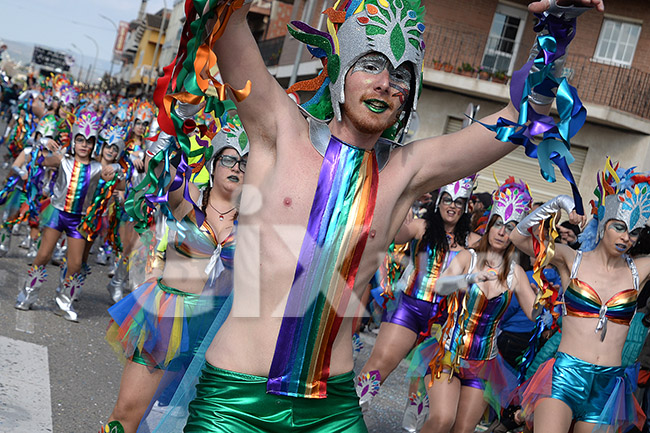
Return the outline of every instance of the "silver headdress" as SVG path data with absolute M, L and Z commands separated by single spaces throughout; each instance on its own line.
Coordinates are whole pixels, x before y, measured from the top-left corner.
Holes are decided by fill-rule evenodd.
M 99 133 L 99 143 L 103 146 L 112 146 L 117 147 L 118 160 L 125 148 L 126 128 L 115 125 L 109 125 L 103 129 Z
M 440 188 L 437 198 L 435 208 L 437 210 L 441 200 L 442 194 L 446 192 L 451 196 L 452 200 L 462 198 L 466 200 L 464 210 L 464 212 L 467 212 L 470 198 L 475 186 L 474 184 L 479 175 L 475 174 L 444 186 Z
M 228 147 L 236 150 L 241 157 L 245 156 L 249 151 L 249 144 L 247 135 L 242 125 L 238 115 L 235 115 L 226 119 L 219 131 L 214 137 L 211 142 L 213 149 L 213 156 L 216 156 L 223 149 Z
M 100 120 L 98 114 L 93 111 L 84 111 L 77 116 L 75 122 L 72 127 L 71 138 L 70 153 L 74 154 L 74 140 L 77 135 L 81 135 L 86 138 L 87 141 L 94 137 L 96 141 L 100 125 Z
M 45 116 L 39 121 L 34 133 L 40 133 L 42 137 L 47 137 L 52 138 L 56 137 L 58 130 L 56 117 L 52 114 L 50 114 Z
M 650 178 L 647 174 L 635 173 L 635 167 L 627 169 L 619 168 L 618 164 L 612 165 L 610 158 L 608 157 L 604 169 L 597 176 L 597 186 L 594 192 L 596 199 L 591 201 L 593 218 L 580 236 L 581 249 L 588 251 L 594 248 L 603 236 L 606 223 L 611 220 L 619 220 L 625 223 L 629 231 L 644 227 L 650 218 Z
M 313 98 L 301 106 L 310 114 L 322 120 L 336 119 L 341 122 L 342 116 L 341 107 L 345 100 L 345 81 L 347 73 L 357 60 L 368 53 L 377 52 L 386 56 L 394 68 L 406 63 L 411 64 L 413 71 L 409 95 L 397 124 L 384 133 L 384 137 L 400 142 L 406 133 L 410 119 L 417 106 L 417 97 L 420 89 L 424 47 L 423 34 L 425 27 L 423 23 L 424 9 L 418 0 L 368 0 L 346 1 L 338 0 L 333 7 L 324 12 L 328 17 L 327 23 L 328 33 L 317 30 L 302 22 L 296 21 L 292 22 L 289 31 L 295 38 L 307 44 L 311 54 L 326 62 L 326 67 L 310 88 L 308 83 L 299 83 L 302 90 L 318 90 Z

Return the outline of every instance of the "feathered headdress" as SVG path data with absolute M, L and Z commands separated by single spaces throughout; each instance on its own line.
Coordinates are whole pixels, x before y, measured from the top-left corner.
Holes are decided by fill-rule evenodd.
M 608 156 L 604 169 L 597 176 L 597 185 L 594 191 L 597 200 L 590 200 L 593 218 L 579 237 L 581 244 L 581 249 L 588 251 L 594 249 L 604 234 L 605 224 L 612 219 L 623 221 L 630 231 L 644 226 L 650 217 L 650 193 L 649 176 L 645 173 L 635 173 L 635 166 L 627 169 L 620 168 L 617 162 L 614 166 Z

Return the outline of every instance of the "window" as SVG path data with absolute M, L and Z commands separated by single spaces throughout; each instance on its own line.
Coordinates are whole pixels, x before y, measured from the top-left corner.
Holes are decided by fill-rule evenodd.
M 519 47 L 527 14 L 526 10 L 499 4 L 495 13 L 481 64 L 482 68 L 486 69 L 492 72 L 503 72 L 511 75 L 514 68 L 514 63 Z
M 594 57 L 594 60 L 626 66 L 631 66 L 634 55 L 641 30 L 641 25 L 612 19 L 604 19 Z

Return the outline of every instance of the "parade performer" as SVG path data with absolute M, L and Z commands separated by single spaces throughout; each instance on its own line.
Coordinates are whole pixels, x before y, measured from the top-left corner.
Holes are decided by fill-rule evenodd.
M 107 334 L 107 339 L 126 360 L 117 402 L 108 422 L 109 427 L 121 426 L 126 433 L 135 432 L 166 370 L 177 373 L 196 350 L 212 321 L 223 305 L 232 288 L 231 271 L 235 244 L 234 229 L 238 212 L 238 202 L 247 161 L 248 145 L 245 132 L 236 116 L 227 121 L 212 141 L 214 156 L 207 164 L 212 175 L 209 184 L 201 191 L 192 183 L 187 184 L 192 199 L 201 202 L 205 218 L 200 225 L 190 203 L 184 199 L 182 188 L 169 192 L 168 206 L 175 219 L 168 220 L 177 237 L 168 245 L 162 278 L 149 280 L 109 310 L 113 320 Z M 153 156 L 164 149 L 159 147 L 173 145 L 173 139 L 164 134 L 148 151 Z M 220 275 L 222 269 L 227 269 L 227 275 Z
M 60 291 L 55 298 L 59 313 L 67 320 L 77 322 L 78 316 L 72 305 L 76 291 L 83 283 L 81 270 L 85 239 L 76 229 L 101 176 L 106 180 L 111 179 L 115 173 L 111 167 L 102 168 L 100 163 L 91 160 L 90 155 L 94 147 L 99 125 L 95 112 L 84 112 L 77 117 L 72 130 L 73 143 L 69 147 L 67 154 L 57 153 L 44 157 L 41 165 L 47 167 L 58 167 L 59 172 L 52 196 L 50 205 L 41 216 L 41 224 L 43 228 L 41 243 L 36 257 L 27 274 L 26 280 L 16 300 L 15 308 L 22 310 L 29 310 L 38 297 L 39 290 L 46 278 L 45 264 L 49 261 L 58 239 L 62 232 L 66 233 L 68 245 L 67 256 L 68 274 Z M 52 144 L 53 148 L 59 148 L 58 144 Z
M 128 278 L 129 261 L 138 239 L 132 219 L 127 214 L 124 209 L 122 196 L 126 197 L 132 188 L 138 185 L 144 179 L 144 165 L 147 131 L 154 115 L 151 103 L 143 101 L 134 106 L 133 119 L 130 126 L 129 137 L 126 142 L 126 153 L 133 166 L 128 179 L 124 193 L 120 195 L 117 208 L 116 217 L 119 217 L 119 236 L 122 248 L 120 254 L 115 256 L 118 262 L 116 270 L 107 287 L 110 292 L 116 294 L 123 293 L 127 286 Z
M 479 241 L 481 236 L 470 232 L 470 216 L 467 212 L 469 199 L 474 189 L 475 176 L 471 176 L 443 187 L 439 190 L 435 204 L 429 208 L 422 218 L 404 224 L 395 238 L 395 243 L 400 244 L 412 241 L 411 256 L 414 267 L 403 292 L 397 294 L 397 306 L 385 313 L 376 342 L 370 357 L 362 369 L 361 376 L 378 370 L 382 383 L 412 348 L 418 338 L 427 334 L 433 319 L 441 323 L 445 321 L 438 312 L 442 298 L 436 295 L 434 289 L 438 279 L 458 252 Z M 402 427 L 407 431 L 415 431 L 426 416 L 426 412 L 417 412 L 427 392 L 418 393 L 417 387 L 413 392 L 409 392 L 407 407 Z M 361 402 L 362 408 L 371 402 L 369 398 Z M 442 308 L 446 307 L 444 301 Z
M 2 231 L 0 245 L 0 256 L 6 255 L 9 251 L 11 239 L 11 231 L 14 226 L 27 219 L 30 227 L 29 233 L 20 246 L 29 250 L 27 256 L 33 259 L 36 255 L 39 232 L 38 220 L 39 202 L 41 198 L 44 176 L 43 170 L 36 165 L 37 160 L 36 156 L 42 144 L 47 142 L 47 139 L 58 139 L 58 127 L 56 119 L 53 115 L 46 115 L 39 121 L 33 137 L 12 164 L 12 174 L 0 194 L 0 202 L 4 205 L 3 214 Z
M 648 175 L 635 172 L 634 168 L 626 169 L 613 165 L 608 157 L 604 170 L 597 175 L 596 200 L 591 202 L 593 218 L 580 237 L 581 250 L 576 251 L 566 245 L 554 242 L 553 233 L 549 234 L 546 248 L 539 243 L 548 236 L 540 235 L 540 224 L 562 209 L 568 213 L 573 224 L 585 221 L 576 214 L 573 200 L 567 196 L 558 196 L 537 209 L 519 223 L 511 239 L 519 249 L 532 256 L 546 256 L 546 261 L 556 266 L 566 286 L 563 296 L 562 338 L 556 356 L 540 366 L 520 392 L 523 410 L 529 424 L 534 423 L 535 432 L 567 432 L 575 420 L 574 432 L 590 432 L 596 428 L 608 431 L 626 431 L 633 423 L 642 428 L 644 416 L 632 394 L 636 386 L 637 369 L 622 367 L 622 350 L 636 309 L 638 292 L 650 276 L 650 259 L 646 256 L 630 257 L 626 254 L 638 240 L 640 232 L 650 217 L 650 188 Z
M 82 271 L 85 278 L 90 272 L 88 261 L 91 248 L 98 236 L 106 236 L 109 229 L 108 216 L 108 208 L 112 202 L 117 191 L 123 191 L 125 187 L 125 181 L 126 175 L 129 170 L 129 163 L 124 152 L 125 144 L 126 128 L 110 125 L 101 129 L 98 135 L 99 161 L 102 167 L 111 167 L 116 176 L 107 182 L 100 178 L 90 205 L 80 223 L 78 229 L 87 241 L 84 250 L 82 262 Z M 112 292 L 109 285 L 109 293 L 114 303 L 123 298 L 121 292 Z M 63 283 L 67 270 L 67 264 L 63 262 L 60 282 Z M 81 293 L 77 293 L 76 299 L 78 300 Z
M 304 90 L 316 90 L 315 97 L 300 110 L 268 72 L 246 21 L 249 5 L 198 0 L 188 4 L 184 35 L 175 63 L 166 68 L 155 93 L 161 129 L 176 136 L 185 150 L 187 145 L 186 125 L 177 111 L 179 102 L 197 104 L 203 96 L 209 98 L 206 107 L 215 112 L 221 109 L 217 96 L 231 92 L 251 144 L 249 169 L 244 186 L 238 236 L 239 249 L 235 261 L 233 309 L 207 351 L 205 364 L 184 432 L 263 431 L 366 431 L 355 390 L 351 342 L 353 315 L 362 294 L 413 203 L 421 195 L 476 172 L 513 150 L 513 145 L 494 138 L 493 132 L 474 124 L 454 134 L 420 140 L 403 147 L 398 144 L 408 128 L 420 88 L 423 56 L 423 11 L 419 3 L 408 1 L 378 1 L 338 2 L 327 13 L 327 33 L 295 21 L 289 31 L 299 39 L 310 44 L 310 51 L 327 65 L 314 81 L 297 85 Z M 512 105 L 483 120 L 487 124 L 518 117 L 516 108 Z M 529 108 L 530 88 L 520 87 L 524 99 L 520 107 Z M 215 61 L 227 86 L 214 79 Z M 159 428 L 179 430 L 168 418 Z M 535 77 L 546 79 L 548 70 Z M 584 3 L 599 6 L 599 0 Z M 544 119 L 553 129 L 552 118 Z
M 448 320 L 437 334 L 439 343 L 430 363 L 431 374 L 430 387 L 428 391 L 431 413 L 421 432 L 451 432 L 473 432 L 488 404 L 499 410 L 502 400 L 506 400 L 516 384 L 516 375 L 508 371 L 504 361 L 499 357 L 496 341 L 498 325 L 510 302 L 511 296 L 516 295 L 527 315 L 531 317 L 535 295 L 522 268 L 516 263 L 518 256 L 509 238 L 511 232 L 528 211 L 532 201 L 527 185 L 510 177 L 494 194 L 494 201 L 485 233 L 475 248 L 459 252 L 437 283 L 435 289 L 437 293 L 444 295 L 451 294 L 447 301 Z

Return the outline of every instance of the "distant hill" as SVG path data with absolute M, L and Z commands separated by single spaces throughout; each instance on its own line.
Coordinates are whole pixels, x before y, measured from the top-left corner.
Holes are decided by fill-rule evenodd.
M 1 40 L 7 44 L 7 49 L 3 55 L 3 59 L 6 57 L 22 65 L 27 65 L 31 63 L 33 51 L 36 44 L 6 39 Z M 78 52 L 72 49 L 63 49 L 39 43 L 38 45 L 45 48 L 70 54 L 76 60 L 76 64 L 71 69 L 72 75 L 76 76 L 79 72 L 79 66 L 83 65 L 83 75 L 85 78 L 89 66 L 94 62 L 94 57 L 85 56 L 81 57 Z M 97 59 L 96 70 L 93 74 L 94 78 L 98 78 L 110 70 L 110 60 Z M 119 64 L 114 65 L 114 72 L 119 72 Z

